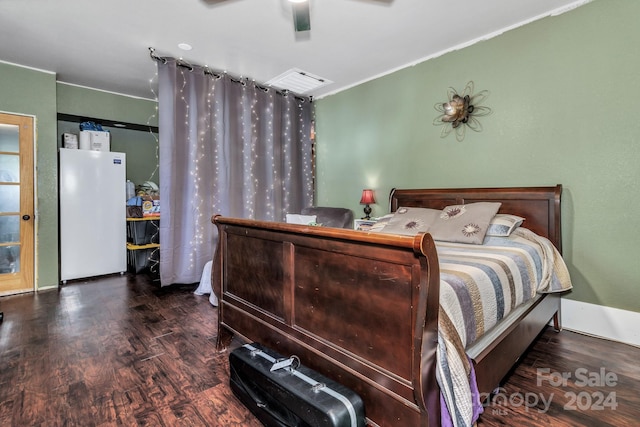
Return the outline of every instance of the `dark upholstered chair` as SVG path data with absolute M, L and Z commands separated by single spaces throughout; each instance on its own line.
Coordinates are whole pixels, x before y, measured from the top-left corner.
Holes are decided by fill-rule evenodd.
M 316 215 L 316 222 L 325 227 L 346 228 L 353 228 L 354 218 L 354 214 L 350 209 L 333 207 L 307 207 L 302 209 L 301 214 L 304 215 Z

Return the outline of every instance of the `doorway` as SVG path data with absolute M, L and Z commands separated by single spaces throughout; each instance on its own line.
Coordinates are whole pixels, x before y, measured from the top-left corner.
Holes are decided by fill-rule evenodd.
M 27 116 L 0 113 L 0 296 L 32 291 L 34 290 L 34 179 L 34 118 Z

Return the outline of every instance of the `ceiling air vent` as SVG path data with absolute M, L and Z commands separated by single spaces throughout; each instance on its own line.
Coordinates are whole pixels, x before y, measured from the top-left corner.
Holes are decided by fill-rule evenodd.
M 304 94 L 325 85 L 332 83 L 332 81 L 323 78 L 298 69 L 290 69 L 282 74 L 266 82 L 266 84 L 276 88 L 287 90 L 299 94 Z

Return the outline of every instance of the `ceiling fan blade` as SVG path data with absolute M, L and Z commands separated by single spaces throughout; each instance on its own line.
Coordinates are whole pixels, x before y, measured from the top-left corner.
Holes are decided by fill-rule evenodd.
M 205 3 L 209 5 L 216 5 L 224 3 L 229 1 L 230 3 L 230 0 L 201 0 Z
M 310 24 L 309 1 L 299 3 L 292 3 L 293 16 L 294 22 L 294 27 L 296 32 L 306 31 L 310 31 Z

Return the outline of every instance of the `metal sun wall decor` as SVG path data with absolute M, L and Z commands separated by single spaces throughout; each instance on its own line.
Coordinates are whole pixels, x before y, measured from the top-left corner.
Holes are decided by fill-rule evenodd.
M 445 137 L 455 130 L 456 139 L 461 142 L 464 138 L 467 127 L 474 131 L 479 132 L 483 129 L 481 124 L 476 118 L 491 114 L 491 108 L 484 106 L 479 106 L 489 95 L 488 91 L 484 90 L 473 95 L 474 85 L 473 81 L 469 81 L 461 95 L 456 90 L 450 87 L 447 92 L 448 97 L 448 101 L 444 103 L 435 103 L 434 108 L 442 114 L 435 118 L 433 122 L 434 125 L 442 125 L 441 138 Z

